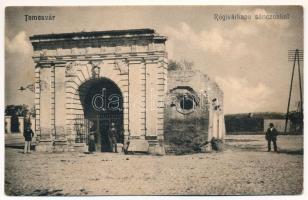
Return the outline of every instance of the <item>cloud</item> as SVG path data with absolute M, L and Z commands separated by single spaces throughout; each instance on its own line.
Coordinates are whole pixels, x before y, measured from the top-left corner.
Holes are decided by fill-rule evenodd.
M 280 36 L 289 28 L 290 20 L 274 19 L 262 19 L 256 20 L 254 16 L 277 15 L 275 12 L 268 12 L 264 9 L 258 9 L 251 10 L 243 10 L 240 14 L 253 16 L 251 21 L 238 21 L 232 26 L 230 26 L 229 22 L 219 22 L 221 23 L 225 23 L 226 26 L 211 26 L 211 28 L 204 28 L 199 31 L 195 31 L 190 25 L 183 21 L 175 26 L 165 26 L 161 32 L 168 36 L 169 52 L 173 55 L 174 48 L 178 47 L 180 43 L 187 44 L 189 49 L 201 51 L 219 56 L 227 54 L 231 57 L 239 58 L 247 55 L 247 49 L 249 49 L 251 54 L 251 49 L 250 43 L 252 43 L 254 38 L 259 41 L 261 37 L 266 40 L 270 38 L 276 40 L 280 40 Z M 256 51 L 254 54 L 258 54 Z
M 199 51 L 197 52 L 221 56 L 227 54 L 231 57 L 238 58 L 247 55 L 247 46 L 244 40 L 238 40 L 234 38 L 239 37 L 239 34 L 244 34 L 240 32 L 248 31 L 235 28 L 231 31 L 227 31 L 223 29 L 213 28 L 208 30 L 204 29 L 198 32 L 193 30 L 189 25 L 182 21 L 177 27 L 165 27 L 162 32 L 168 36 L 167 50 L 170 52 L 170 55 L 174 56 L 175 48 L 180 48 L 178 44 L 184 44 L 188 48 L 183 48 L 184 51 Z
M 199 32 L 195 32 L 187 23 L 183 22 L 180 22 L 179 27 L 173 28 L 175 27 L 165 27 L 163 31 L 168 37 L 170 42 L 168 43 L 173 43 L 169 46 L 175 47 L 177 42 L 178 41 L 183 42 L 190 45 L 192 49 L 193 48 L 205 51 L 209 51 L 217 53 L 221 53 L 229 48 L 230 48 L 230 41 L 226 40 L 218 29 L 212 29 L 208 31 L 207 30 L 203 30 Z
M 271 96 L 272 92 L 273 92 L 271 88 L 260 82 L 256 84 L 252 84 L 247 78 L 235 78 L 230 76 L 228 77 L 215 77 L 218 84 L 222 89 L 224 93 L 225 111 L 227 113 L 236 113 L 255 112 L 264 111 L 264 107 L 268 104 L 269 101 L 272 101 Z
M 225 95 L 225 109 L 226 113 L 273 111 L 281 110 L 282 100 L 280 100 L 279 86 L 274 85 L 266 79 L 262 79 L 262 77 L 267 77 L 271 74 L 272 69 L 281 68 L 281 65 L 276 63 L 270 56 L 272 50 L 277 50 L 277 47 L 284 49 L 286 48 L 281 43 L 282 38 L 286 38 L 285 32 L 288 32 L 288 23 L 284 22 L 265 20 L 268 23 L 255 21 L 247 22 L 237 22 L 234 24 L 225 24 L 225 26 L 207 26 L 201 30 L 195 29 L 190 25 L 184 22 L 170 26 L 165 27 L 162 31 L 168 38 L 168 50 L 175 59 L 198 59 L 197 62 L 193 60 L 196 64 L 197 68 L 214 78 L 222 88 Z M 248 12 L 251 15 L 258 13 L 266 14 L 265 10 L 253 10 Z M 282 55 L 273 53 L 277 57 Z M 279 76 L 283 76 L 282 72 Z
M 28 39 L 28 37 L 25 31 L 20 31 L 16 36 L 11 39 L 10 40 L 7 36 L 5 39 L 5 50 L 9 53 L 20 53 L 28 55 L 32 53 L 32 47 Z
M 23 31 L 21 31 L 11 38 L 7 37 L 5 39 L 5 51 L 6 55 L 5 64 L 6 68 L 5 69 L 5 80 L 6 84 L 5 93 L 5 98 L 6 104 L 23 104 L 32 105 L 34 101 L 34 96 L 32 92 L 26 91 L 22 92 L 17 89 L 21 86 L 25 86 L 34 83 L 34 71 L 35 65 L 31 57 L 32 55 L 32 48 L 27 36 L 27 34 Z

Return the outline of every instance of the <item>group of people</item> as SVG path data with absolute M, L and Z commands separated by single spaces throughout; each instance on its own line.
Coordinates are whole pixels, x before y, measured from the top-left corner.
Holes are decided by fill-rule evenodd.
M 111 146 L 112 152 L 118 153 L 117 146 L 117 130 L 115 126 L 115 123 L 112 122 L 110 127 L 108 131 L 108 136 L 109 142 Z M 91 129 L 89 135 L 89 142 L 88 149 L 89 153 L 94 153 L 92 152 L 96 151 L 95 140 L 95 129 Z
M 268 128 L 265 134 L 265 138 L 267 141 L 268 152 L 272 151 L 271 150 L 271 143 L 273 143 L 274 151 L 277 152 L 278 152 L 277 145 L 277 140 L 278 132 L 273 123 L 270 123 Z M 117 131 L 113 122 L 108 132 L 108 134 L 109 140 L 112 147 L 112 151 L 117 153 Z M 91 153 L 95 151 L 95 131 L 91 131 L 89 137 L 89 152 Z
M 31 142 L 34 135 L 34 133 L 31 128 L 30 126 L 31 124 L 25 127 L 23 135 L 25 140 L 24 149 L 24 154 L 31 153 Z M 111 123 L 111 126 L 108 132 L 108 136 L 109 140 L 112 150 L 112 152 L 118 153 L 117 146 L 117 130 L 115 126 L 115 123 Z M 89 134 L 89 140 L 88 149 L 90 153 L 93 153 L 95 150 L 96 152 L 95 141 L 95 130 L 91 130 Z
M 273 123 L 270 123 L 268 128 L 265 134 L 265 138 L 267 141 L 268 152 L 272 151 L 271 150 L 271 143 L 273 143 L 274 151 L 278 153 L 277 146 L 277 140 L 278 132 L 275 127 Z M 31 142 L 34 135 L 34 134 L 29 124 L 25 129 L 24 132 L 25 143 L 24 148 L 24 154 L 29 153 L 31 153 Z M 111 123 L 110 130 L 109 128 L 108 135 L 109 141 L 113 152 L 117 153 L 117 130 L 115 126 L 115 123 Z M 95 142 L 95 130 L 91 130 L 89 134 L 89 142 L 88 149 L 91 154 L 95 151 L 96 151 Z

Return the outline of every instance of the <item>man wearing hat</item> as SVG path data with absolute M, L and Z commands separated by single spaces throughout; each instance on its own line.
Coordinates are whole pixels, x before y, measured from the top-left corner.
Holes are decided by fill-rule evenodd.
M 273 123 L 270 123 L 266 133 L 265 138 L 267 140 L 268 144 L 268 152 L 272 151 L 271 150 L 271 142 L 273 142 L 274 147 L 274 151 L 277 152 L 277 142 L 276 144 L 278 132 L 275 128 Z

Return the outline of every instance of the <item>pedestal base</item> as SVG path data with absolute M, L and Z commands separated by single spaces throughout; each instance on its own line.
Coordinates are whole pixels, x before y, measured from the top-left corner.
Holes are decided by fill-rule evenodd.
M 58 139 L 54 141 L 54 151 L 57 152 L 65 152 L 69 150 L 68 145 L 68 144 L 67 140 L 63 139 Z
M 135 153 L 133 152 L 140 153 L 148 153 L 149 147 L 149 145 L 147 141 L 142 139 L 131 139 L 127 150 L 128 153 Z
M 166 154 L 165 151 L 164 145 L 162 141 L 157 141 L 157 140 L 155 141 L 148 141 L 149 145 L 149 151 L 147 151 L 151 154 L 158 155 L 164 155 Z
M 36 151 L 43 152 L 53 152 L 53 142 L 50 140 L 39 140 L 41 141 L 37 142 L 35 149 Z
M 75 143 L 72 147 L 73 151 L 82 152 L 88 152 L 88 145 L 87 147 L 86 143 Z

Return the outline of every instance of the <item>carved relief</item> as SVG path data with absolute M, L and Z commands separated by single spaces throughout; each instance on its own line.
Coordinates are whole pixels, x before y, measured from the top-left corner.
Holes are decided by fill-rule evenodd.
M 98 66 L 102 63 L 99 61 L 91 61 L 90 65 L 91 64 L 92 65 L 91 72 L 92 78 L 98 78 L 100 73 L 100 66 Z
M 115 67 L 118 71 L 119 69 L 119 71 L 121 75 L 128 74 L 128 66 L 127 61 L 123 60 L 115 60 Z
M 75 76 L 77 68 L 78 68 L 78 64 L 75 62 L 70 62 L 66 65 L 65 72 L 65 73 L 67 77 Z
M 88 61 L 76 61 L 72 62 L 68 62 L 65 67 L 65 71 L 66 77 L 71 77 L 75 76 L 77 71 L 80 67 L 85 66 L 88 64 Z

